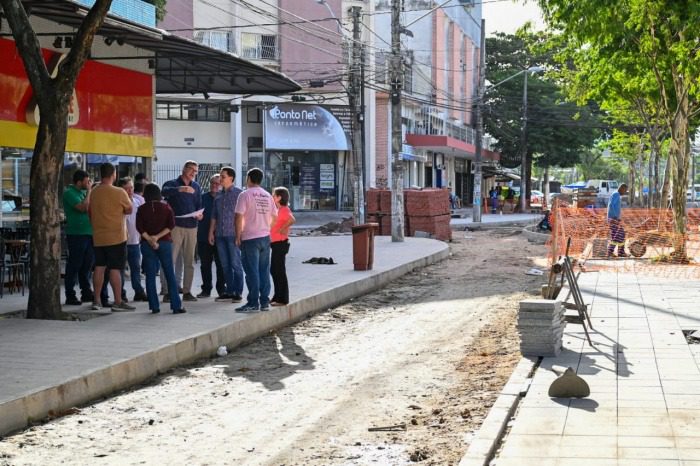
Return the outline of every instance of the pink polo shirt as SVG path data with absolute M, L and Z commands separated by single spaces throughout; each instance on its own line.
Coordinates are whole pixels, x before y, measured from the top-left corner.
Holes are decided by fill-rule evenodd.
M 242 241 L 269 236 L 272 218 L 277 215 L 277 208 L 271 195 L 261 187 L 257 186 L 243 191 L 239 196 L 236 204 L 235 213 L 243 215 L 243 228 L 241 234 Z

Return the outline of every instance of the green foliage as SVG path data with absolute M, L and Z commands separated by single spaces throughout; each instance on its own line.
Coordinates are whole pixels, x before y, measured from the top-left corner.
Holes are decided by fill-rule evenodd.
M 167 0 L 145 0 L 145 1 L 154 5 L 155 5 L 156 9 L 156 15 L 157 21 L 162 21 L 164 18 L 167 12 L 166 7 Z
M 533 33 L 526 26 L 514 35 L 500 33 L 492 38 L 487 38 L 487 65 L 486 74 L 488 81 L 498 85 L 487 89 L 485 97 L 484 119 L 486 131 L 498 140 L 496 147 L 501 154 L 501 164 L 512 169 L 520 165 L 522 145 L 524 70 L 533 66 L 541 66 L 549 69 L 555 65 L 555 53 L 551 44 L 558 40 L 541 33 Z M 582 152 L 588 150 L 600 136 L 603 125 L 596 115 L 597 109 L 588 105 L 579 105 L 565 101 L 558 82 L 547 75 L 529 73 L 527 88 L 527 141 L 528 155 L 533 156 L 536 166 L 549 166 L 572 167 L 578 162 Z M 507 79 L 518 73 L 522 74 L 512 79 Z

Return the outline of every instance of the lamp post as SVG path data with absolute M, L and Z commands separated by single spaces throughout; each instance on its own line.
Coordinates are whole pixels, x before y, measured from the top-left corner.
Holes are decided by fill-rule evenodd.
M 546 70 L 542 67 L 538 66 L 534 66 L 520 71 L 486 88 L 483 85 L 483 74 L 480 78 L 476 103 L 477 117 L 475 151 L 474 189 L 473 190 L 474 204 L 472 217 L 472 221 L 476 223 L 481 223 L 481 184 L 482 162 L 482 147 L 481 138 L 483 134 L 483 120 L 481 117 L 481 108 L 483 105 L 483 99 L 486 93 L 521 74 L 525 73 L 524 95 L 523 97 L 524 105 L 523 110 L 524 114 L 523 123 L 523 135 L 525 135 L 527 114 L 527 75 L 531 72 L 540 72 Z M 523 154 L 521 174 L 525 170 L 526 156 Z M 525 177 L 521 175 L 521 202 L 524 198 L 522 183 Z M 521 204 L 521 211 L 524 210 Z M 523 153 L 526 154 L 526 148 Z

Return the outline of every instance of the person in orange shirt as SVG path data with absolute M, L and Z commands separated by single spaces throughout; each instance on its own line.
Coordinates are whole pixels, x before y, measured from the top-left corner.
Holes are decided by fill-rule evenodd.
M 277 218 L 271 229 L 271 257 L 270 272 L 273 278 L 274 290 L 274 295 L 271 300 L 271 306 L 283 306 L 289 303 L 289 295 L 288 282 L 286 274 L 286 254 L 288 253 L 290 245 L 288 240 L 289 228 L 295 223 L 295 219 L 288 205 L 289 201 L 289 191 L 284 187 L 278 187 L 273 189 L 273 198 L 278 209 L 278 213 Z

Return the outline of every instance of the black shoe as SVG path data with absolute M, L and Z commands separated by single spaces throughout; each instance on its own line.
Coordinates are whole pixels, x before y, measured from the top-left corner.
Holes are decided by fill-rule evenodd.
M 141 292 L 142 293 L 136 293 L 134 296 L 133 301 L 137 302 L 138 301 L 144 302 L 148 301 L 147 295 L 145 293 Z
M 160 309 L 153 309 L 155 310 L 151 310 L 152 315 L 153 314 L 157 314 L 160 313 Z
M 122 302 L 127 303 L 129 302 L 125 294 L 124 296 L 123 294 L 122 298 Z
M 223 294 L 221 294 L 216 298 L 215 299 L 216 302 L 230 302 L 232 298 L 232 295 L 229 295 L 225 293 Z
M 65 305 L 73 305 L 78 306 L 82 305 L 82 301 L 77 299 L 75 296 L 71 296 L 73 297 L 67 297 L 65 303 Z
M 94 296 L 91 292 L 90 294 L 87 294 L 81 295 L 81 302 L 86 303 L 92 303 L 94 300 Z
M 197 300 L 197 298 L 195 296 L 188 292 L 188 293 L 183 294 L 182 300 L 184 301 L 191 302 L 196 302 Z
M 241 295 L 235 294 L 231 297 L 231 302 L 234 303 L 238 303 L 242 302 L 243 299 Z
M 101 301 L 101 304 L 103 308 L 111 308 L 113 305 L 114 307 L 114 302 L 108 301 Z
M 164 295 L 163 297 L 163 301 L 161 302 L 165 303 L 169 303 L 170 302 L 170 298 L 169 293 L 168 295 Z
M 199 298 L 210 298 L 210 294 L 211 293 L 202 291 L 202 292 L 197 295 L 196 297 Z
M 183 293 L 183 289 L 181 288 L 182 287 L 178 288 L 178 293 L 181 294 Z
M 181 308 L 181 309 L 171 311 L 174 313 L 172 314 L 182 314 L 187 312 L 185 308 Z

